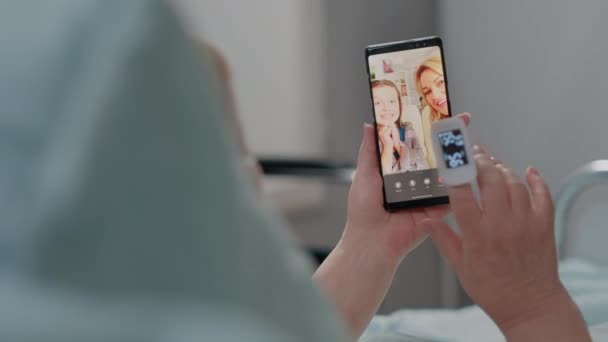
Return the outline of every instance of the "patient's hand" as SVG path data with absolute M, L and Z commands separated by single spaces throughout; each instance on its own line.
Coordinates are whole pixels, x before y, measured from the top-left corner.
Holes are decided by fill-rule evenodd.
M 450 200 L 452 209 L 462 232 L 461 238 L 440 221 L 428 221 L 433 240 L 455 270 L 464 288 L 471 297 L 497 324 L 509 340 L 584 341 L 590 340 L 583 319 L 559 279 L 553 220 L 553 205 L 549 188 L 536 169 L 530 167 L 525 174 L 529 189 L 515 173 L 492 158 L 482 149 L 476 147 L 475 158 L 478 168 L 478 178 L 483 206 L 479 209 L 469 185 L 450 188 Z
M 425 228 L 417 223 L 429 218 L 441 218 L 447 211 L 447 207 L 438 207 L 420 208 L 392 213 L 387 212 L 383 207 L 382 178 L 379 171 L 373 126 L 365 124 L 364 129 L 364 139 L 360 148 L 358 159 L 357 168 L 350 191 L 348 199 L 347 222 L 341 242 L 361 252 L 372 249 L 376 255 L 398 263 L 406 254 L 420 243 L 427 235 Z
M 438 219 L 444 216 L 448 207 L 433 207 L 390 213 L 383 208 L 382 181 L 378 166 L 377 153 L 373 126 L 364 125 L 364 139 L 359 152 L 357 169 L 349 195 L 346 227 L 339 243 L 315 274 L 313 278 L 337 307 L 352 335 L 357 338 L 369 323 L 384 298 L 393 278 L 395 272 L 401 260 L 427 236 L 426 227 L 420 223 L 433 218 Z M 460 116 L 468 123 L 469 115 Z

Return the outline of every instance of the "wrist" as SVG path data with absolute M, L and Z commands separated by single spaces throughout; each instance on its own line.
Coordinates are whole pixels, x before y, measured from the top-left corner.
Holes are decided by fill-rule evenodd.
M 358 337 L 369 323 L 387 293 L 399 263 L 386 255 L 370 241 L 366 241 L 358 232 L 347 233 L 348 226 L 341 239 L 328 257 L 314 274 L 313 278 L 336 306 L 352 335 Z
M 402 256 L 395 253 L 388 248 L 383 236 L 373 229 L 358 229 L 348 224 L 335 248 L 352 260 L 359 260 L 362 266 L 367 266 L 376 268 L 381 270 L 394 271 L 400 264 Z
M 529 306 L 523 310 L 516 316 L 508 320 L 496 321 L 497 325 L 506 337 L 508 341 L 524 341 L 534 339 L 558 341 L 590 341 L 587 328 L 581 313 L 561 283 L 559 289 L 544 296 L 540 296 L 529 301 Z

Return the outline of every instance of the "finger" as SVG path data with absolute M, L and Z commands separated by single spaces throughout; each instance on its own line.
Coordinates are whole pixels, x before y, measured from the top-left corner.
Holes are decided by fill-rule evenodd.
M 368 177 L 375 174 L 379 176 L 379 168 L 376 153 L 375 135 L 373 126 L 368 124 L 364 124 L 363 131 L 363 140 L 361 144 L 357 161 L 357 174 L 362 174 Z
M 471 118 L 471 114 L 467 112 L 456 115 L 456 117 L 457 117 L 464 121 L 465 125 L 468 127 L 470 124 Z
M 487 150 L 482 146 L 478 145 L 474 145 L 473 148 L 473 153 L 474 155 L 483 154 L 488 154 Z
M 553 217 L 554 209 L 551 193 L 549 187 L 541 176 L 536 168 L 532 167 L 527 169 L 526 175 L 527 181 L 530 188 L 532 204 L 534 211 L 542 217 L 550 221 Z
M 428 217 L 424 208 L 415 208 L 417 209 L 412 209 L 410 212 L 412 215 L 413 220 L 416 225 L 420 224 L 421 222 L 427 219 L 428 219 Z
M 455 233 L 452 230 L 448 225 L 440 221 L 428 219 L 423 223 L 427 228 L 435 245 L 439 251 L 457 273 L 460 273 L 462 262 L 463 254 L 462 239 Z
M 412 209 L 412 218 L 414 222 L 412 233 L 415 242 L 410 250 L 414 249 L 422 243 L 428 236 L 428 228 L 422 223 L 428 218 L 423 208 Z
M 497 159 L 488 152 L 487 149 L 482 146 L 478 145 L 474 145 L 473 148 L 473 155 L 476 156 L 478 155 L 486 157 L 493 161 L 493 163 L 498 164 L 496 163 L 501 163 L 500 160 Z
M 474 156 L 479 155 L 487 156 L 495 165 L 498 164 L 502 164 L 502 161 L 498 159 L 497 159 L 493 156 L 482 146 L 478 145 L 474 145 L 473 148 L 473 154 Z
M 496 167 L 503 172 L 504 177 L 509 191 L 510 205 L 513 210 L 517 213 L 524 214 L 524 215 L 531 211 L 531 207 L 530 196 L 528 190 L 520 177 L 511 169 L 501 164 L 497 164 Z
M 428 218 L 435 219 L 441 219 L 450 212 L 450 207 L 447 205 L 440 205 L 438 206 L 426 207 L 425 209 L 426 215 Z
M 386 127 L 385 126 L 382 130 L 382 135 L 383 135 L 385 139 L 389 139 L 391 137 L 389 129 Z
M 503 162 L 501 160 L 497 159 L 493 156 L 491 156 L 489 157 L 493 164 L 496 165 L 503 164 Z
M 477 155 L 475 157 L 477 165 L 479 187 L 481 195 L 483 212 L 491 217 L 503 217 L 506 209 L 510 206 L 508 189 L 506 183 L 503 173 L 497 168 L 487 155 Z
M 453 186 L 448 188 L 448 193 L 450 201 L 450 208 L 451 208 L 464 236 L 471 236 L 475 234 L 475 228 L 481 219 L 482 211 L 479 207 L 472 189 L 468 183 L 460 186 Z
M 428 236 L 428 229 L 425 225 L 421 224 L 425 219 L 424 209 L 420 208 L 417 208 L 403 211 L 392 214 L 392 220 L 394 218 L 403 229 L 400 230 L 401 234 L 393 235 L 391 241 L 397 246 L 402 246 L 405 244 L 409 245 L 408 252 L 413 250 L 423 242 Z

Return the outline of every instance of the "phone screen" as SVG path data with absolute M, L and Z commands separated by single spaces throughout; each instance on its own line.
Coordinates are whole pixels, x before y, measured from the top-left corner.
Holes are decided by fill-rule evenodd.
M 392 208 L 428 205 L 447 203 L 447 192 L 438 175 L 437 163 L 448 161 L 437 160 L 433 152 L 431 132 L 431 126 L 435 121 L 450 117 L 450 104 L 448 96 L 446 74 L 444 68 L 443 54 L 439 38 L 429 38 L 421 48 L 421 43 L 404 42 L 368 47 L 367 59 L 376 133 L 378 141 L 379 161 L 384 183 L 385 207 Z

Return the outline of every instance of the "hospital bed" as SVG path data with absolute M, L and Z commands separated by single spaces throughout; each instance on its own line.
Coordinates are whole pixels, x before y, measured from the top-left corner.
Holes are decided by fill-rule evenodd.
M 608 266 L 608 248 L 604 245 L 608 238 L 608 230 L 606 226 L 608 215 L 608 198 L 606 194 L 608 182 L 608 160 L 597 160 L 581 166 L 567 178 L 555 199 L 556 217 L 555 216 L 556 237 L 561 259 L 577 258 L 587 260 L 599 265 Z
M 608 238 L 608 231 L 605 227 L 608 214 L 608 200 L 602 200 L 608 191 L 608 160 L 599 160 L 584 165 L 576 170 L 567 178 L 555 197 L 555 217 L 556 241 L 560 255 L 560 277 L 579 306 L 587 322 L 591 327 L 608 321 L 608 249 L 604 246 Z M 491 320 L 476 305 L 457 309 L 446 309 L 400 310 L 387 315 L 375 317 L 360 341 L 365 341 L 368 337 L 384 334 L 387 341 L 462 341 L 471 340 L 498 341 L 502 340 L 501 334 Z M 267 160 L 261 160 L 262 167 L 266 175 L 287 175 L 295 177 L 317 177 L 333 183 L 349 184 L 355 169 L 349 164 L 334 164 L 321 161 L 301 160 Z M 596 330 L 595 337 L 608 338 L 608 329 Z M 313 251 L 319 259 L 319 251 Z M 444 303 L 447 308 L 452 303 Z M 599 330 L 603 335 L 596 335 Z

